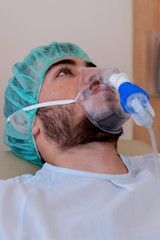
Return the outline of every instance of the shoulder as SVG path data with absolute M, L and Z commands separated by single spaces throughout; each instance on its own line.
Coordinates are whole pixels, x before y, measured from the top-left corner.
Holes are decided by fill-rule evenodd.
M 151 161 L 155 159 L 160 160 L 160 153 L 157 154 L 157 155 L 153 153 L 149 153 L 149 154 L 140 155 L 132 156 L 125 156 L 123 155 L 124 158 L 127 158 L 131 160 L 129 161 L 133 161 L 140 162 L 138 161 L 142 162 L 147 163 L 145 162 Z
M 35 175 L 29 174 L 25 174 L 23 175 L 14 177 L 7 180 L 9 182 L 15 182 L 26 183 Z
M 7 181 L 10 182 L 15 182 L 24 184 L 31 185 L 38 187 L 43 187 L 47 188 L 50 183 L 51 179 L 50 172 L 44 167 L 41 168 L 41 169 L 37 171 L 34 175 L 30 174 L 26 174 L 19 176 L 17 176 L 13 178 L 8 179 Z
M 133 156 L 127 156 L 121 155 L 122 159 L 125 162 L 123 163 L 127 163 L 135 169 L 139 168 L 148 169 L 153 168 L 155 164 L 155 162 L 159 162 L 160 164 L 160 153 L 157 154 L 157 155 L 153 153 L 149 153 L 149 154 Z

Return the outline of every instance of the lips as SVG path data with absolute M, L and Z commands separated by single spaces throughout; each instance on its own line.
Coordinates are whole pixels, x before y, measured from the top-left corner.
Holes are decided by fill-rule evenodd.
M 110 88 L 111 87 L 104 86 L 102 85 L 98 90 L 91 92 L 90 90 L 89 93 L 90 95 L 94 95 L 100 93 L 104 93 L 104 94 L 106 97 L 106 99 L 108 95 L 108 99 L 109 98 L 115 99 L 116 97 L 116 93 L 114 92 L 115 91 Z
M 107 103 L 108 107 L 110 106 L 110 107 L 115 105 L 116 102 L 117 103 L 119 102 L 119 98 L 115 91 L 113 90 L 109 87 L 105 86 L 101 86 L 97 91 L 89 93 L 90 97 L 94 97 L 94 95 L 96 100 L 97 98 L 97 102 L 100 98 L 102 99 Z M 114 105 L 108 105 L 109 104 L 114 104 Z

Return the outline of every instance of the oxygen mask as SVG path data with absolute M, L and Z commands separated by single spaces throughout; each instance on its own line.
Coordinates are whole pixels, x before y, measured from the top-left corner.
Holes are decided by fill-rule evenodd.
M 79 96 L 78 100 L 85 114 L 90 121 L 99 128 L 106 132 L 116 134 L 122 132 L 122 126 L 129 118 L 129 114 L 125 113 L 122 108 L 120 104 L 120 100 L 119 93 L 115 88 L 110 87 L 108 80 L 113 73 L 117 73 L 120 72 L 116 69 L 110 69 L 88 68 L 81 68 L 79 76 Z

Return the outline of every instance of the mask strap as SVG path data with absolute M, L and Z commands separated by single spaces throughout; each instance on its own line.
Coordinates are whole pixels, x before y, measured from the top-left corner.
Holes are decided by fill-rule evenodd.
M 78 93 L 77 97 L 73 100 L 64 100 L 52 101 L 40 103 L 26 107 L 25 107 L 20 110 L 27 111 L 32 110 L 38 108 L 46 107 L 48 106 L 61 105 L 70 104 L 76 102 L 78 100 L 80 93 Z M 7 121 L 10 121 L 10 119 L 12 115 L 10 115 L 7 119 Z

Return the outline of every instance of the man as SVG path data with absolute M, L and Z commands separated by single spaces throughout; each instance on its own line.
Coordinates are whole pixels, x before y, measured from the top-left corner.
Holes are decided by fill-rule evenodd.
M 145 156 L 145 163 L 143 157 L 136 157 L 132 158 L 118 155 L 116 149 L 117 141 L 123 130 L 116 134 L 105 132 L 92 124 L 84 114 L 79 103 L 73 100 L 77 97 L 79 82 L 79 69 L 86 67 L 95 67 L 87 55 L 75 44 L 53 42 L 49 45 L 34 49 L 29 54 L 22 63 L 17 63 L 13 69 L 14 76 L 9 82 L 5 95 L 5 103 L 4 112 L 8 121 L 5 128 L 4 141 L 12 150 L 16 154 L 36 164 L 43 165 L 42 169 L 34 175 L 25 175 L 8 180 L 0 182 L 1 192 L 0 202 L 2 206 L 6 205 L 8 209 L 2 210 L 0 228 L 2 239 L 87 239 L 127 239 L 159 239 L 160 234 L 159 227 L 159 200 L 160 196 L 155 185 L 154 171 L 152 162 L 154 157 L 150 155 Z M 47 106 L 48 102 L 64 101 L 73 99 L 72 103 L 52 106 Z M 43 103 L 47 103 L 46 107 L 42 107 Z M 150 197 L 156 194 L 156 198 Z

